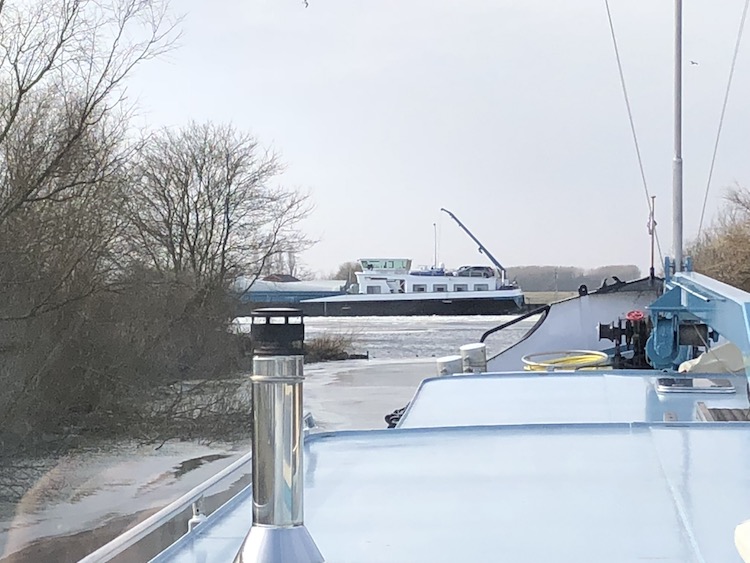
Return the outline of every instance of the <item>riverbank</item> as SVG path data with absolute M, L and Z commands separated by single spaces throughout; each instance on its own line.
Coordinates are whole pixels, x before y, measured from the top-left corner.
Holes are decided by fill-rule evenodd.
M 13 517 L 0 528 L 0 563 L 29 563 L 43 561 L 74 562 L 154 513 L 167 504 L 244 455 L 250 444 L 204 446 L 188 443 L 168 443 L 159 452 L 150 447 L 119 447 L 119 454 L 109 451 L 101 460 L 94 456 L 71 457 L 62 461 L 40 481 L 15 508 Z M 319 430 L 385 428 L 384 415 L 407 403 L 422 378 L 435 374 L 433 360 L 425 358 L 412 360 L 349 360 L 340 362 L 313 364 L 306 367 L 305 410 L 314 413 Z

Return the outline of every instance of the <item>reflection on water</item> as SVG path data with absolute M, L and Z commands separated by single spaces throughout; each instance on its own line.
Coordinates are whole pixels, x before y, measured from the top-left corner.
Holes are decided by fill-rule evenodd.
M 192 443 L 166 443 L 162 448 L 127 443 L 111 444 L 106 448 L 76 453 L 63 457 L 39 478 L 18 503 L 5 507 L 3 520 L 0 524 L 0 558 L 15 552 L 40 539 L 64 536 L 118 522 L 122 527 L 134 524 L 130 516 L 145 510 L 153 511 L 169 503 L 231 463 L 246 451 L 248 444 L 205 446 Z M 13 561 L 44 561 L 30 552 L 27 557 Z
M 186 460 L 182 462 L 172 471 L 172 474 L 176 479 L 191 471 L 207 463 L 208 463 L 229 457 L 229 454 L 212 454 Z
M 42 474 L 20 502 L 11 506 L 0 504 L 0 562 L 10 561 L 2 557 L 26 548 L 23 556 L 12 561 L 38 561 L 46 541 L 48 552 L 60 554 L 57 560 L 76 560 L 59 553 L 58 545 L 81 547 L 81 534 L 66 541 L 40 540 L 109 526 L 110 535 L 133 523 L 134 519 L 169 503 L 234 461 L 246 450 L 248 444 L 222 444 L 211 447 L 189 443 L 169 443 L 158 449 L 128 444 L 110 444 L 97 450 L 68 455 Z M 305 409 L 311 411 L 321 429 L 384 428 L 383 416 L 408 402 L 422 379 L 436 375 L 435 357 L 456 354 L 460 345 L 477 341 L 485 331 L 512 318 L 505 316 L 469 316 L 465 317 L 391 317 L 305 318 L 307 339 L 328 332 L 352 334 L 355 352 L 369 352 L 371 359 L 306 365 Z M 490 356 L 517 341 L 535 321 L 528 319 L 490 337 L 487 343 Z M 109 538 L 105 532 L 96 542 L 103 543 Z M 33 542 L 41 551 L 27 547 Z

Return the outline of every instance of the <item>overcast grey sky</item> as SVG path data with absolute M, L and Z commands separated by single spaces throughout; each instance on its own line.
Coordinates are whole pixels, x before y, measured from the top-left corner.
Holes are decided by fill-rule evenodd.
M 302 0 L 178 0 L 172 7 L 185 15 L 180 49 L 140 70 L 129 88 L 148 126 L 180 126 L 190 119 L 232 122 L 281 154 L 288 167 L 280 182 L 311 192 L 316 208 L 302 228 L 321 241 L 301 258 L 312 271 L 331 272 L 342 262 L 363 257 L 412 257 L 416 265 L 432 263 L 434 222 L 439 232 L 439 260 L 449 266 L 485 262 L 467 236 L 439 208 L 452 210 L 504 265 L 565 264 L 589 267 L 614 263 L 633 263 L 648 270 L 647 207 L 628 126 L 603 0 L 310 0 L 306 9 Z M 663 250 L 671 250 L 672 59 L 672 0 L 610 0 L 650 190 L 657 198 L 657 218 Z M 744 0 L 687 0 L 685 4 L 684 129 L 686 237 L 695 236 L 717 124 Z M 750 187 L 750 47 L 747 35 L 740 53 L 708 206 L 712 218 L 726 187 L 736 182 Z

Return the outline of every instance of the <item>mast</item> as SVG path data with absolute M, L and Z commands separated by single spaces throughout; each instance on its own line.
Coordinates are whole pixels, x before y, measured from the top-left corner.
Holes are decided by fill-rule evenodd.
M 682 246 L 683 234 L 683 196 L 682 189 L 683 179 L 682 146 L 682 0 L 675 0 L 675 44 L 674 81 L 674 148 L 673 171 L 673 247 L 675 271 L 681 271 L 683 263 L 683 250 Z
M 437 239 L 437 234 L 436 223 L 433 223 L 434 247 L 434 251 L 433 268 L 437 268 L 438 260 Z

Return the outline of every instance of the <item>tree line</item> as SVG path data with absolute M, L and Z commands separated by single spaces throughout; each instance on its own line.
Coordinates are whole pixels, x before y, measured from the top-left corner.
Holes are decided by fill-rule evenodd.
M 750 191 L 738 185 L 728 189 L 724 198 L 724 203 L 715 221 L 692 242 L 687 249 L 686 254 L 692 257 L 695 270 L 748 292 L 750 292 Z
M 180 30 L 164 0 L 0 0 L 0 387 L 0 440 L 8 453 L 12 447 L 51 434 L 127 430 L 155 439 L 163 432 L 191 433 L 198 415 L 212 416 L 227 407 L 224 396 L 207 387 L 181 385 L 186 380 L 210 380 L 233 371 L 243 352 L 228 329 L 230 307 L 226 291 L 239 273 L 257 276 L 278 258 L 303 249 L 310 243 L 296 228 L 311 209 L 308 195 L 275 183 L 284 165 L 253 136 L 230 125 L 189 122 L 178 128 L 138 131 L 133 123 L 136 109 L 126 98 L 128 78 L 142 65 L 174 48 Z
M 564 266 L 530 266 L 508 267 L 507 272 L 508 278 L 517 282 L 524 291 L 576 291 L 582 285 L 586 285 L 589 290 L 593 290 L 601 286 L 604 280 L 609 278 L 607 283 L 612 283 L 614 276 L 623 281 L 637 280 L 641 275 L 639 268 L 634 265 L 609 265 L 587 270 L 578 267 Z

